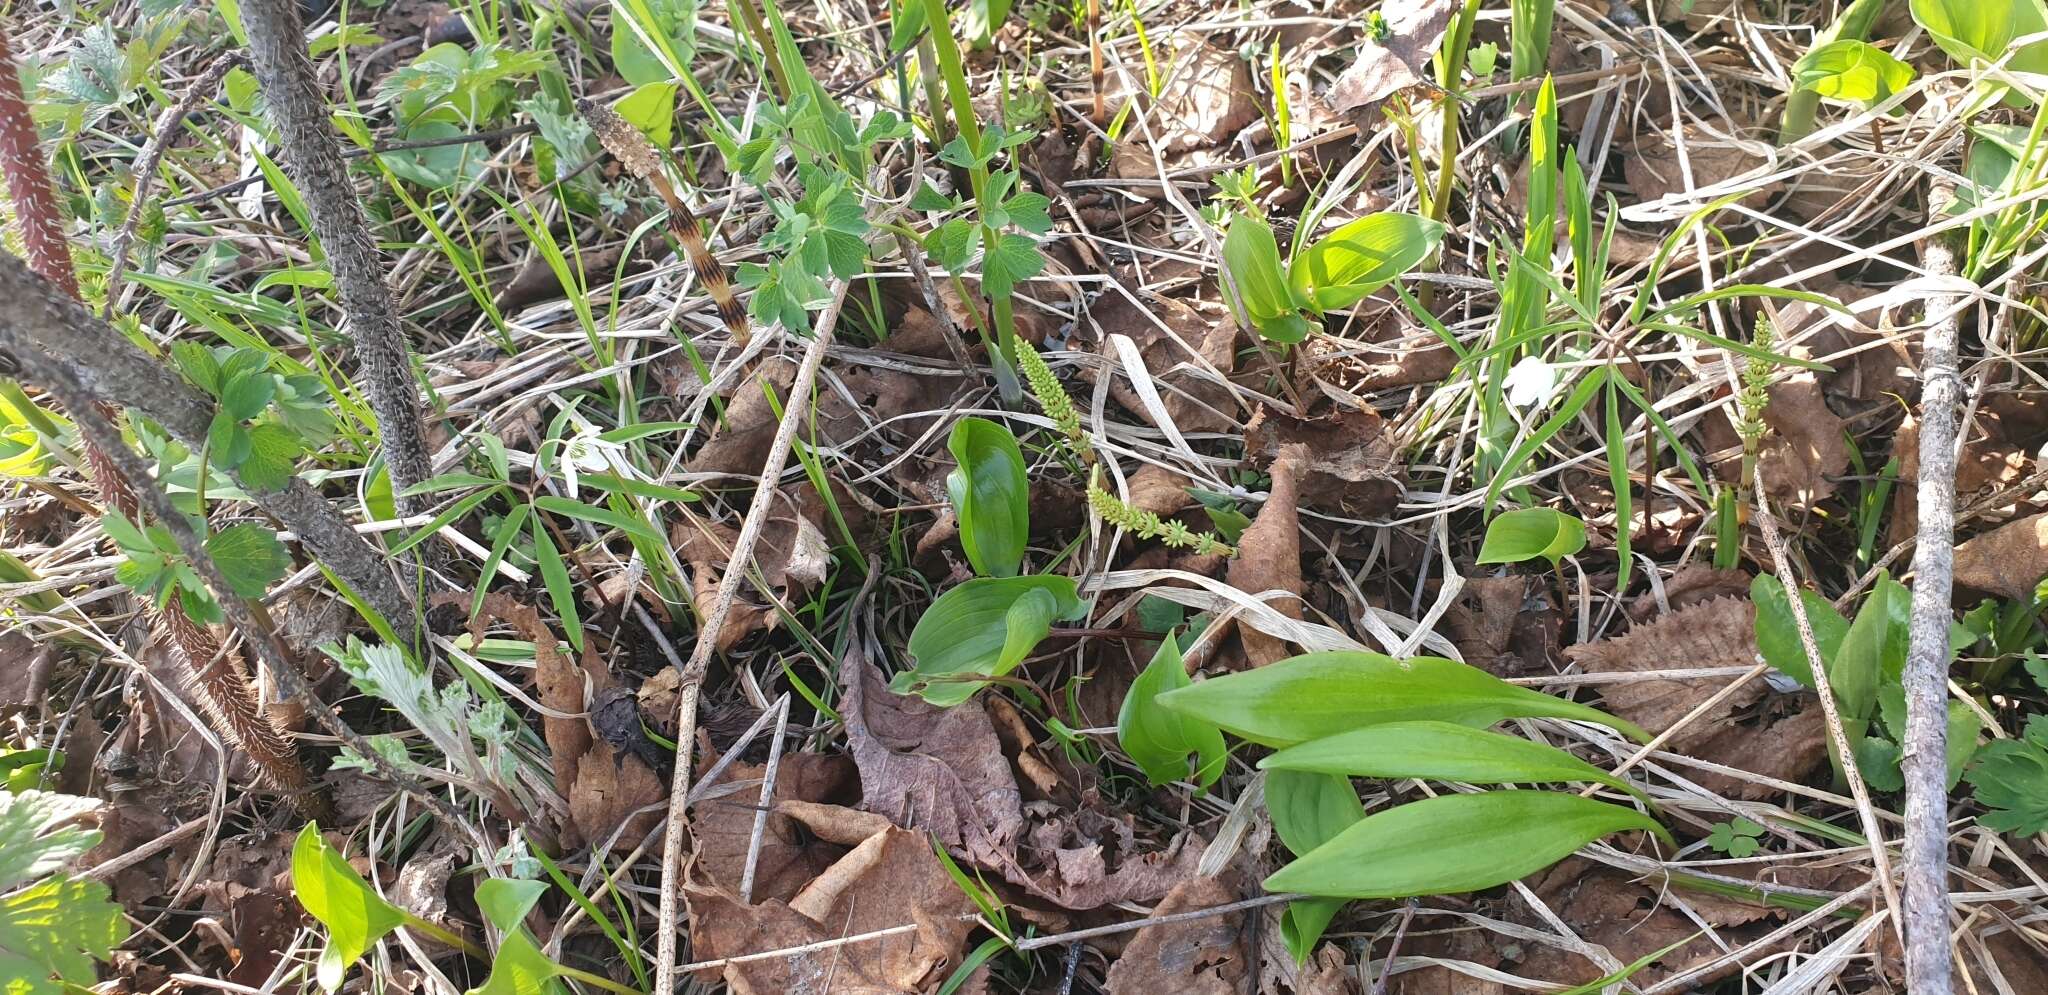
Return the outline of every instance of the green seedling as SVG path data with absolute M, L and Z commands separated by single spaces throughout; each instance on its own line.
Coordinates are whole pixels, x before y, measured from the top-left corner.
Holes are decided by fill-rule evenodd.
M 1223 260 L 1230 279 L 1232 305 L 1242 319 L 1265 340 L 1289 346 L 1305 339 L 1312 327 L 1309 318 L 1351 306 L 1417 266 L 1434 251 L 1443 236 L 1444 226 L 1419 216 L 1388 212 L 1361 217 L 1306 245 L 1283 264 L 1271 227 L 1256 217 L 1242 214 L 1231 221 L 1223 246 Z
M 1563 558 L 1577 553 L 1586 546 L 1586 527 L 1583 521 L 1553 509 L 1532 507 L 1503 513 L 1490 521 L 1476 564 L 1512 563 L 1537 558 L 1546 559 L 1555 569 Z
M 331 993 L 339 990 L 349 967 L 361 959 L 377 941 L 403 925 L 481 959 L 485 952 L 464 939 L 385 900 L 322 836 L 316 823 L 307 823 L 297 838 L 292 852 L 291 873 L 295 895 L 310 915 L 327 927 L 330 936 L 316 967 L 316 979 L 322 989 Z
M 1707 840 L 1708 845 L 1717 852 L 1736 858 L 1748 857 L 1758 852 L 1762 848 L 1761 835 L 1767 830 L 1764 826 L 1739 816 L 1730 821 L 1714 824 Z

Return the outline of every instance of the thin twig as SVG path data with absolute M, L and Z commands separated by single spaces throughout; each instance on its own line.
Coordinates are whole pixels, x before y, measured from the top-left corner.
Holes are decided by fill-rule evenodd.
M 692 654 L 680 676 L 676 741 L 678 745 L 663 848 L 662 881 L 657 932 L 656 992 L 673 992 L 680 916 L 680 867 L 692 766 L 691 761 L 702 682 L 726 619 L 730 613 L 777 493 L 776 483 L 788 458 L 797 431 L 808 413 L 813 384 L 829 348 L 851 284 L 843 281 L 815 326 L 814 332 L 785 400 L 784 415 L 764 461 L 757 488 L 710 608 L 705 614 Z
M 134 189 L 125 219 L 113 242 L 112 261 L 107 278 L 103 316 L 111 321 L 121 304 L 121 293 L 133 238 L 144 212 L 157 167 L 177 128 L 194 110 L 200 102 L 215 92 L 229 71 L 246 63 L 246 57 L 240 51 L 230 51 L 217 58 L 187 90 L 178 102 L 159 117 L 155 130 L 136 161 L 134 172 Z
M 782 754 L 791 700 L 786 691 L 778 700 L 773 710 L 776 717 L 776 726 L 770 742 L 770 752 L 763 774 L 758 805 L 755 812 L 740 888 L 740 901 L 742 905 L 751 905 L 756 872 L 769 814 L 774 805 L 774 792 Z
M 1928 325 L 1924 333 L 1917 492 L 1918 512 L 1908 656 L 1902 677 L 1908 714 L 1902 753 L 1905 782 L 1905 916 L 1907 988 L 1919 995 L 1946 995 L 1951 991 L 1952 953 L 1949 936 L 1946 711 L 1957 463 L 1957 413 L 1964 396 L 1958 369 L 1958 327 L 1964 302 L 1945 295 L 1928 301 Z M 1946 237 L 1935 235 L 1922 244 L 1925 268 L 1938 278 L 1955 273 L 1955 257 Z M 1930 199 L 1930 211 L 1938 210 L 1953 198 L 1953 190 L 1937 189 Z

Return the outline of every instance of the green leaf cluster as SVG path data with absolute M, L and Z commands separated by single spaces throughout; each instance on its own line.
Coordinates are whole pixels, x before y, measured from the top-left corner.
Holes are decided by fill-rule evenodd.
M 182 342 L 171 347 L 173 361 L 189 382 L 217 400 L 218 406 L 206 438 L 205 455 L 208 463 L 236 474 L 247 487 L 259 490 L 281 489 L 292 479 L 298 458 L 311 446 L 331 438 L 336 426 L 324 382 L 314 374 L 279 374 L 271 371 L 271 356 L 258 349 L 225 347 L 210 349 L 198 343 Z M 302 275 L 325 275 L 323 271 L 310 271 Z
M 175 593 L 188 616 L 204 625 L 223 621 L 222 610 L 192 564 L 185 559 L 170 531 L 160 525 L 140 526 L 114 511 L 101 518 L 102 528 L 126 557 L 115 573 L 118 581 L 150 599 L 160 611 Z M 270 528 L 251 522 L 233 524 L 207 537 L 203 546 L 237 596 L 256 599 L 287 572 L 292 559 Z
M 1427 656 L 1404 661 L 1368 652 L 1322 652 L 1295 657 L 1266 667 L 1196 683 L 1188 682 L 1175 653 L 1153 687 L 1141 682 L 1124 706 L 1127 716 L 1155 708 L 1180 715 L 1178 752 L 1158 748 L 1160 737 L 1131 722 L 1126 749 L 1152 777 L 1178 772 L 1201 730 L 1221 730 L 1279 750 L 1259 763 L 1267 771 L 1266 800 L 1276 832 L 1298 858 L 1265 880 L 1267 890 L 1300 892 L 1316 897 L 1292 903 L 1283 919 L 1284 937 L 1295 956 L 1304 959 L 1345 900 L 1475 891 L 1523 877 L 1610 833 L 1636 828 L 1670 839 L 1655 820 L 1634 809 L 1562 792 L 1498 790 L 1450 794 L 1365 814 L 1350 777 L 1423 778 L 1478 785 L 1589 782 L 1644 797 L 1627 782 L 1557 748 L 1489 730 L 1504 719 L 1548 717 L 1606 725 L 1642 742 L 1650 738 L 1642 729 L 1592 708 L 1512 685 L 1462 663 Z
M 1233 305 L 1263 338 L 1286 345 L 1303 341 L 1311 327 L 1303 312 L 1318 316 L 1356 303 L 1415 267 L 1435 251 L 1445 231 L 1443 224 L 1415 215 L 1387 212 L 1363 216 L 1308 244 L 1284 264 L 1273 231 L 1265 221 L 1246 214 L 1231 220 L 1223 246 L 1223 261 L 1234 286 Z
M 1813 91 L 1823 98 L 1873 106 L 1904 90 L 1916 76 L 1912 67 L 1881 49 L 1861 40 L 1842 39 L 1812 49 L 1795 64 L 1793 72 L 1799 86 Z
M 1883 572 L 1851 622 L 1826 599 L 1806 590 L 1799 593 L 1860 774 L 1868 784 L 1880 791 L 1898 791 L 1904 786 L 1900 765 L 1906 722 L 1905 696 L 1902 681 L 1909 640 L 1910 591 Z M 1817 687 L 1784 586 L 1770 575 L 1760 575 L 1752 582 L 1751 597 L 1756 609 L 1755 633 L 1759 651 L 1767 663 L 1807 688 Z M 1953 787 L 1976 752 L 1981 723 L 1974 709 L 1962 701 L 1951 701 L 1948 707 L 1948 784 Z M 1957 626 L 1951 633 L 1950 659 L 1958 647 L 1977 641 L 1975 635 Z

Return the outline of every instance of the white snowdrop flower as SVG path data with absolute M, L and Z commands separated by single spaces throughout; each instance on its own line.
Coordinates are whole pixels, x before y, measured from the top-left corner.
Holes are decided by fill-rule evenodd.
M 557 466 L 563 478 L 567 496 L 572 500 L 578 500 L 580 474 L 610 470 L 616 472 L 618 467 L 625 465 L 623 445 L 602 439 L 594 426 L 585 426 L 573 437 L 565 441 Z
M 1555 390 L 1557 382 L 1556 371 L 1549 363 L 1536 356 L 1528 356 L 1518 361 L 1509 372 L 1504 382 L 1507 402 L 1516 408 L 1525 409 L 1537 408 L 1547 404 Z

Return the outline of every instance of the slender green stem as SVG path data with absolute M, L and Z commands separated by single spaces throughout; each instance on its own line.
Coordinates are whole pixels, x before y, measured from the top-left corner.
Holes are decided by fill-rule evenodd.
M 988 170 L 981 156 L 983 133 L 975 117 L 960 51 L 953 36 L 944 0 L 923 0 L 930 28 L 927 36 L 931 41 L 952 107 L 954 124 L 969 150 L 974 163 L 968 168 L 971 188 L 979 211 L 988 182 Z M 991 356 L 1004 399 L 1012 403 L 1022 399 L 1021 386 L 1015 375 L 1015 333 L 1013 312 L 1008 297 L 991 297 L 990 304 L 996 330 L 996 350 Z M 999 244 L 1001 234 L 984 221 L 978 223 L 984 252 L 993 255 Z
M 622 995 L 644 995 L 640 991 L 598 975 L 565 965 L 558 964 L 554 965 L 560 976 L 595 986 Z
M 490 960 L 489 953 L 477 945 L 452 932 L 422 918 L 401 911 L 407 927 L 418 931 L 448 946 L 458 949 L 468 956 L 481 960 Z

